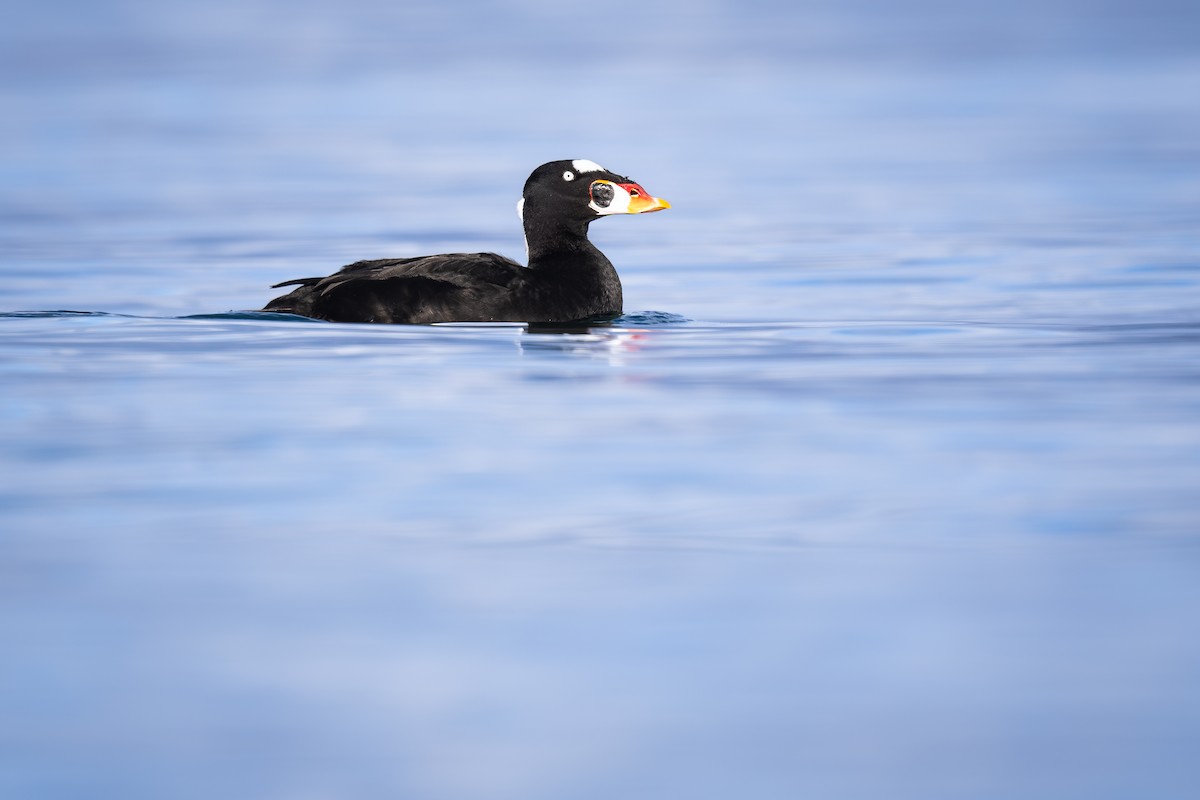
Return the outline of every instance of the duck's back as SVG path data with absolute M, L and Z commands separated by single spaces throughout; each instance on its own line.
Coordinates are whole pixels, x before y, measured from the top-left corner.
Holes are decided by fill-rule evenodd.
M 296 289 L 271 301 L 263 310 L 291 313 L 326 320 L 347 322 L 424 323 L 443 321 L 522 320 L 527 316 L 523 301 L 530 271 L 513 261 L 493 253 L 452 253 L 411 258 L 362 261 L 349 265 L 328 277 L 299 279 L 280 283 L 276 287 L 297 285 Z

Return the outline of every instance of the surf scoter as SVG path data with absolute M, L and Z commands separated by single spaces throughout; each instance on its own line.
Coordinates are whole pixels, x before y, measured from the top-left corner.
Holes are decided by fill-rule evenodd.
M 329 321 L 395 323 L 421 323 L 476 321 L 567 322 L 619 315 L 622 311 L 622 287 L 612 263 L 587 239 L 588 225 L 600 216 L 651 212 L 669 208 L 667 201 L 651 196 L 640 185 L 589 160 L 561 160 L 540 165 L 526 181 L 518 208 L 523 224 L 528 257 L 528 267 L 493 253 L 461 253 L 362 261 L 347 266 L 329 277 L 296 279 L 274 285 L 299 287 L 269 302 L 263 310 L 290 313 Z

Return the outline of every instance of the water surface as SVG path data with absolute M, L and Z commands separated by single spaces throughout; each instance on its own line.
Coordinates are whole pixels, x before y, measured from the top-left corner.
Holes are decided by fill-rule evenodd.
M 68 14 L 28 8 L 0 30 L 0 385 L 0 793 L 11 797 L 832 798 L 1192 798 L 1200 788 L 1200 646 L 1193 631 L 1200 602 L 1200 264 L 1196 12 L 1185 4 L 873 4 L 616 4 L 580 11 L 540 3 L 389 6 L 363 0 L 348 5 L 67 3 Z M 622 272 L 628 313 L 609 324 L 553 331 L 515 325 L 345 326 L 258 312 L 279 280 L 325 273 L 359 258 L 469 250 L 522 254 L 514 199 L 533 165 L 573 157 L 596 159 L 673 202 L 667 214 L 598 221 L 592 235 Z

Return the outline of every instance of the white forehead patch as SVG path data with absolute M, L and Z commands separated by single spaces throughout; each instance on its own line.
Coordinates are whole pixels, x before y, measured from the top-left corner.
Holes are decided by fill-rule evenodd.
M 595 172 L 607 172 L 605 168 L 592 161 L 584 159 L 572 160 L 573 169 L 578 173 Z

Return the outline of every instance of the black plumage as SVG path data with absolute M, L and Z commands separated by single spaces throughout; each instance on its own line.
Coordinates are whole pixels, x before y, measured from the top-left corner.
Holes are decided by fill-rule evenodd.
M 552 161 L 537 168 L 526 181 L 520 206 L 529 259 L 528 267 L 493 253 L 460 253 L 356 262 L 327 277 L 285 281 L 275 287 L 296 286 L 292 291 L 271 301 L 263 310 L 345 322 L 420 323 L 467 321 L 567 322 L 616 316 L 622 312 L 622 286 L 612 263 L 587 239 L 588 225 L 600 216 L 622 213 L 640 213 L 669 208 L 669 204 L 646 193 L 641 186 L 588 160 Z

